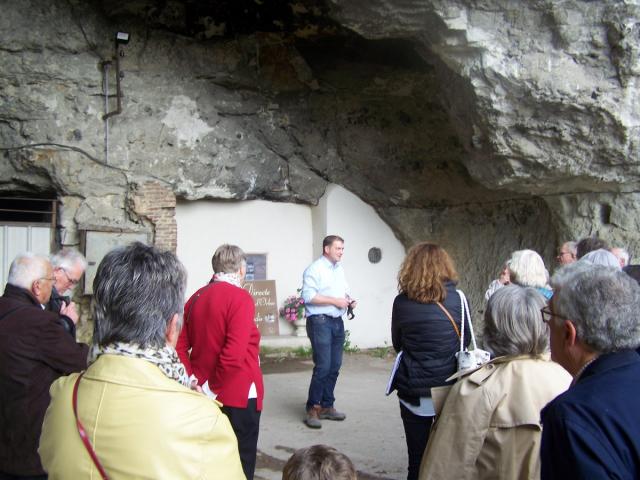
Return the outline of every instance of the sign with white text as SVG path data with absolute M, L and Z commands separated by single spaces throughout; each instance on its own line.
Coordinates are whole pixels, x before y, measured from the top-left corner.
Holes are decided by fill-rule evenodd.
M 255 306 L 255 321 L 262 336 L 268 336 L 279 335 L 279 316 L 277 304 L 275 280 L 262 280 L 260 281 L 248 281 L 244 283 L 243 288 L 249 292 L 253 298 Z

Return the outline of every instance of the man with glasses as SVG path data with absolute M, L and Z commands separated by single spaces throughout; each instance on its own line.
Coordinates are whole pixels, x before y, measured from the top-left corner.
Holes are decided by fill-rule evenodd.
M 564 266 L 573 263 L 577 261 L 577 251 L 576 242 L 572 241 L 568 241 L 563 243 L 558 252 L 556 259 L 559 265 Z
M 637 403 L 640 396 L 640 355 L 635 351 L 640 345 L 640 287 L 629 275 L 615 268 L 578 262 L 560 270 L 552 279 L 554 294 L 548 306 L 542 310 L 542 318 L 550 327 L 551 358 L 565 368 L 574 378 L 569 390 L 550 402 L 542 411 L 541 480 L 560 479 L 640 478 L 640 408 Z
M 37 451 L 39 437 L 46 409 L 50 401 L 49 388 L 54 380 L 61 376 L 86 368 L 88 349 L 86 345 L 76 343 L 60 324 L 58 314 L 45 310 L 45 306 L 49 300 L 55 280 L 52 266 L 46 257 L 28 253 L 17 255 L 11 264 L 4 293 L 0 299 L 0 480 L 15 479 L 46 479 Z
M 51 262 L 53 269 L 53 276 L 55 280 L 50 300 L 47 306 L 48 310 L 61 314 L 60 315 L 59 321 L 67 331 L 75 338 L 76 325 L 78 321 L 79 316 L 77 312 L 75 303 L 71 302 L 69 296 L 64 295 L 74 288 L 79 282 L 87 266 L 86 260 L 80 252 L 74 249 L 69 248 L 65 248 L 51 256 Z

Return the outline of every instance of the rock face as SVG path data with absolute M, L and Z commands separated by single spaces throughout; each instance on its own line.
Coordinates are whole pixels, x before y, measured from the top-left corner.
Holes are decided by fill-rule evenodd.
M 637 218 L 640 134 L 640 94 L 637 84 L 640 71 L 640 8 L 631 2 L 416 0 L 362 0 L 245 2 L 229 1 L 41 1 L 7 0 L 0 24 L 0 149 L 0 188 L 4 194 L 55 194 L 61 203 L 61 237 L 65 243 L 77 243 L 77 229 L 93 225 L 127 228 L 151 228 L 131 200 L 140 184 L 153 179 L 183 198 L 262 199 L 315 204 L 329 182 L 341 184 L 375 207 L 406 246 L 424 239 L 440 242 L 452 253 L 459 266 L 462 287 L 470 293 L 476 310 L 481 310 L 483 290 L 512 250 L 533 247 L 551 264 L 559 241 L 595 234 L 640 253 Z M 103 114 L 116 109 L 115 31 L 129 31 L 132 41 L 120 47 L 122 113 L 104 121 Z

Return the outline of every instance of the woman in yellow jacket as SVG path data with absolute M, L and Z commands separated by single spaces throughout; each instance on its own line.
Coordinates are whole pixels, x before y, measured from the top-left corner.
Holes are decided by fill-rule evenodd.
M 94 284 L 94 344 L 88 369 L 81 377 L 77 374 L 61 378 L 53 384 L 50 391 L 52 399 L 45 417 L 39 451 L 43 465 L 51 480 L 100 478 L 121 479 L 203 479 L 238 480 L 245 478 L 241 467 L 236 438 L 226 416 L 221 412 L 218 404 L 201 393 L 190 389 L 184 366 L 180 363 L 174 348 L 180 328 L 186 276 L 184 268 L 173 254 L 139 244 L 110 252 L 99 265 Z M 77 386 L 77 418 L 82 426 L 77 426 L 74 411 L 74 390 Z M 88 441 L 83 443 L 78 429 L 86 431 Z

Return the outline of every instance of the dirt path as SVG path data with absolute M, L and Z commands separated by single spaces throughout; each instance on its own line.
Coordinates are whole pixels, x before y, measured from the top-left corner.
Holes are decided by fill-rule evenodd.
M 286 461 L 296 449 L 320 443 L 331 445 L 351 458 L 359 472 L 359 480 L 385 480 L 406 478 L 406 447 L 396 394 L 386 397 L 384 391 L 393 359 L 383 359 L 361 354 L 346 355 L 336 389 L 336 407 L 348 415 L 344 422 L 323 421 L 323 429 L 311 430 L 302 423 L 307 392 L 313 364 L 310 360 L 291 359 L 282 361 L 266 361 L 263 365 L 266 393 L 258 447 L 259 451 L 256 480 L 280 480 L 282 469 Z

